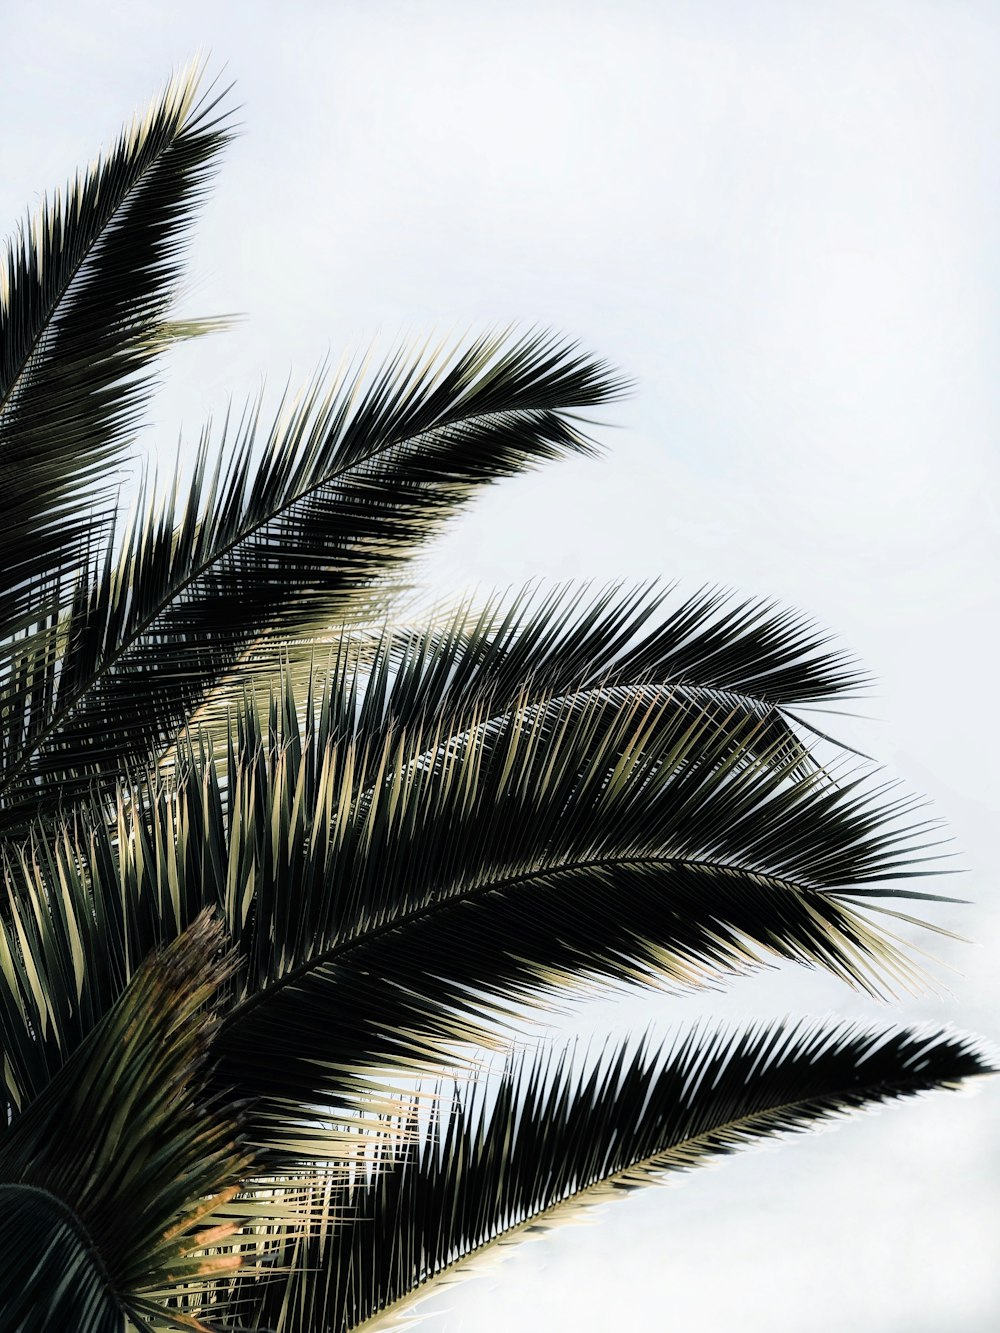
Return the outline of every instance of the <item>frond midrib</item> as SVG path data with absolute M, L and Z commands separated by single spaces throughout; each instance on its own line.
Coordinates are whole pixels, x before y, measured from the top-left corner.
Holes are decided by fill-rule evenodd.
M 819 886 L 797 882 L 791 878 L 707 858 L 652 855 L 608 856 L 538 868 L 494 881 L 479 884 L 424 905 L 383 924 L 362 935 L 337 943 L 305 960 L 241 1002 L 222 1018 L 219 1032 L 237 1025 L 262 1003 L 311 972 L 369 946 L 382 938 L 462 903 L 511 889 L 536 880 L 618 865 L 655 866 L 668 869 L 673 866 L 720 872 L 734 876 L 748 876 L 777 889 L 799 896 L 813 894 L 824 896 L 826 891 Z M 845 909 L 853 914 L 853 904 Z
M 432 434 L 439 426 L 431 427 L 391 440 L 361 460 L 331 471 L 313 485 L 304 487 L 260 519 L 245 527 L 231 540 L 192 570 L 154 608 L 135 630 L 131 638 L 102 661 L 100 669 L 88 676 L 70 698 L 64 712 L 40 732 L 31 746 L 16 763 L 8 767 L 0 778 L 0 796 L 12 788 L 12 780 L 29 769 L 34 758 L 52 736 L 58 733 L 77 711 L 77 706 L 97 681 L 123 658 L 151 627 L 159 616 L 204 574 L 261 528 L 281 517 L 284 513 L 311 493 L 336 481 L 391 449 L 405 446 Z M 456 422 L 469 423 L 504 415 L 501 411 L 472 413 L 456 418 Z
M 68 1223 L 81 1246 L 91 1260 L 109 1294 L 120 1307 L 120 1298 L 102 1255 L 79 1214 L 68 1202 L 47 1188 L 30 1182 L 0 1180 L 0 1197 L 7 1191 L 36 1195 Z
M 758 706 L 766 711 L 742 739 L 749 744 L 764 725 L 776 718 L 787 720 L 786 710 L 780 702 L 737 688 L 702 684 L 695 679 L 636 675 L 635 680 L 615 680 L 616 667 L 611 665 L 601 678 L 553 691 L 543 685 L 535 696 L 530 692 L 534 681 L 529 677 L 519 682 L 517 691 L 510 690 L 507 704 L 466 724 L 462 720 L 462 711 L 481 703 L 488 706 L 495 705 L 495 693 L 505 697 L 494 682 L 486 681 L 470 690 L 467 697 L 459 699 L 451 712 L 428 710 L 427 720 L 437 724 L 438 733 L 445 738 L 414 752 L 404 769 L 415 769 L 427 758 L 441 753 L 457 740 L 466 740 L 510 718 L 513 710 L 539 712 L 551 707 L 624 691 L 630 694 L 645 691 L 669 695 L 676 691 L 685 693 L 689 698 L 677 700 L 680 706 L 705 696 L 712 702 L 740 704 L 753 716 Z M 794 760 L 796 766 L 810 758 L 818 771 L 830 775 L 800 741 L 793 728 L 786 721 L 788 736 L 780 744 L 787 747 L 792 741 L 802 745 L 802 754 Z M 377 785 L 369 785 L 360 792 L 359 801 L 363 802 L 377 794 Z M 388 709 L 382 720 L 382 728 L 388 732 L 396 720 Z M 703 723 L 713 719 L 703 714 Z

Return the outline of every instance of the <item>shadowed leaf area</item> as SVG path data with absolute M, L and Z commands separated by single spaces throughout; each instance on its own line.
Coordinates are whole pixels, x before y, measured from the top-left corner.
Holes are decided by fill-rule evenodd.
M 692 1032 L 658 1055 L 639 1045 L 606 1051 L 595 1068 L 573 1073 L 567 1054 L 518 1061 L 495 1083 L 438 1107 L 429 1127 L 415 1129 L 405 1147 L 388 1146 L 345 1185 L 323 1197 L 329 1218 L 312 1237 L 292 1244 L 289 1275 L 251 1284 L 238 1279 L 229 1298 L 251 1326 L 337 1330 L 376 1326 L 414 1289 L 425 1295 L 509 1241 L 568 1219 L 580 1210 L 766 1138 L 811 1128 L 833 1118 L 992 1072 L 967 1038 L 950 1034 L 865 1028 L 851 1025 L 777 1024 L 736 1033 L 723 1030 Z

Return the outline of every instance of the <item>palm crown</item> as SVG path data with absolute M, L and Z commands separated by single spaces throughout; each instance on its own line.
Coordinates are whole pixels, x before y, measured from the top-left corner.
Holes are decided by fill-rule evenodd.
M 501 1239 L 754 1140 L 990 1071 L 971 1041 L 950 1032 L 806 1023 L 692 1031 L 660 1049 L 635 1041 L 578 1067 L 563 1053 L 513 1054 L 478 1084 L 470 1049 L 497 1046 L 522 1008 L 592 978 L 691 988 L 783 959 L 826 969 L 877 995 L 918 979 L 912 959 L 871 913 L 885 896 L 931 898 L 898 885 L 920 868 L 927 836 L 908 803 L 862 773 L 824 763 L 798 710 L 858 690 L 865 677 L 799 615 L 706 591 L 681 601 L 661 587 L 529 591 L 462 605 L 417 626 L 390 611 L 404 562 L 487 482 L 590 446 L 582 417 L 625 387 L 609 369 L 552 337 L 494 337 L 313 381 L 269 423 L 259 403 L 202 438 L 189 479 L 141 483 L 129 518 L 120 518 L 114 492 L 163 348 L 212 326 L 168 317 L 188 223 L 229 133 L 227 114 L 191 73 L 176 81 L 93 168 L 44 205 L 8 248 L 0 305 L 0 837 L 5 885 L 0 921 L 0 1219 L 6 1262 L 0 1309 L 2 1328 L 349 1330 L 394 1317 L 402 1302 Z

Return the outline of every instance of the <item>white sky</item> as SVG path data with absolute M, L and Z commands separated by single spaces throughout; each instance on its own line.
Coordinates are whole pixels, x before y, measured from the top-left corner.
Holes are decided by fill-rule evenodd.
M 895 1017 L 954 1022 L 997 1038 L 998 950 L 995 666 L 997 653 L 998 212 L 1000 8 L 990 2 L 713 0 L 360 3 L 86 3 L 6 1 L 0 120 L 5 126 L 0 201 L 9 220 L 93 153 L 199 47 L 235 80 L 245 134 L 230 151 L 193 246 L 189 311 L 248 313 L 238 331 L 174 356 L 149 439 L 165 452 L 233 394 L 307 374 L 327 351 L 513 321 L 562 329 L 638 378 L 637 396 L 615 412 L 603 460 L 567 463 L 499 488 L 440 545 L 427 567 L 437 587 L 518 583 L 531 576 L 669 576 L 781 597 L 833 628 L 876 672 L 883 687 L 858 738 L 947 818 L 971 872 L 955 888 L 977 905 L 935 916 L 979 943 L 932 947 L 956 969 L 947 999 L 902 1002 Z M 685 1328 L 746 1333 L 985 1333 L 1000 1324 L 998 1083 L 976 1097 L 931 1099 L 756 1154 L 605 1209 L 599 1226 L 562 1231 L 433 1302 L 427 1333 Z M 746 983 L 701 1005 L 644 996 L 578 1015 L 579 1026 L 667 1024 L 696 1012 L 881 1014 L 825 979 L 798 970 Z

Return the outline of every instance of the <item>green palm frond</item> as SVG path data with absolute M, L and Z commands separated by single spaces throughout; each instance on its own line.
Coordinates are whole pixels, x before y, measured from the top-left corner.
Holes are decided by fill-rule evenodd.
M 102 1330 L 121 1327 L 123 1311 L 142 1329 L 167 1316 L 163 1300 L 189 1284 L 241 1266 L 240 1250 L 223 1247 L 241 1228 L 231 1209 L 241 1182 L 251 1173 L 252 1159 L 241 1143 L 235 1109 L 208 1089 L 206 1064 L 216 1020 L 210 1005 L 230 966 L 220 955 L 224 933 L 206 917 L 200 917 L 169 946 L 143 964 L 115 1004 L 36 1098 L 18 1109 L 0 1144 L 0 1190 L 5 1218 L 22 1218 L 24 1230 L 8 1235 L 0 1307 L 0 1326 L 6 1328 Z M 75 1317 L 61 1324 L 57 1318 L 69 1299 Z M 81 1285 L 70 1299 L 65 1289 L 68 1276 Z
M 275 756 L 277 787 L 269 788 L 264 760 L 228 782 L 230 826 L 248 839 L 235 861 L 230 841 L 228 881 L 242 894 L 228 906 L 234 939 L 250 963 L 254 993 L 227 1019 L 220 1043 L 229 1077 L 266 1095 L 332 1096 L 350 1083 L 349 1071 L 431 1058 L 444 1042 L 485 1040 L 484 1030 L 515 1006 L 543 1001 L 557 988 L 594 978 L 698 986 L 784 958 L 819 967 L 873 994 L 922 987 L 922 975 L 889 932 L 872 925 L 844 894 L 919 871 L 922 827 L 907 822 L 909 803 L 857 778 L 837 786 L 796 777 L 734 746 L 733 733 L 646 691 L 613 691 L 514 710 L 496 726 L 470 726 L 462 739 L 435 752 L 424 736 L 393 736 L 381 752 L 379 781 L 349 804 L 344 781 L 365 765 L 350 747 L 314 759 L 318 843 L 284 839 L 309 804 L 308 766 L 287 749 Z M 339 1019 L 332 1031 L 325 1017 L 334 1003 Z M 332 1065 L 324 1081 L 320 1058 Z
M 4 1327 L 27 1333 L 45 1333 L 54 1328 L 72 1328 L 84 1333 L 122 1333 L 122 1313 L 100 1263 L 72 1216 L 55 1196 L 28 1186 L 0 1184 L 0 1243 L 12 1274 L 0 1297 L 0 1314 Z
M 62 656 L 25 659 L 28 681 L 15 680 L 5 706 L 13 721 L 0 740 L 0 825 L 21 832 L 54 791 L 65 801 L 97 779 L 109 784 L 168 745 L 203 698 L 259 641 L 324 628 L 364 606 L 374 588 L 483 485 L 548 458 L 591 448 L 571 414 L 614 398 L 622 384 L 603 366 L 550 337 L 534 335 L 513 341 L 488 336 L 448 356 L 391 357 L 368 383 L 362 370 L 326 389 L 319 380 L 273 424 L 260 450 L 258 412 L 252 411 L 212 468 L 205 435 L 188 495 L 141 501 L 139 515 L 91 584 L 82 590 L 62 631 Z
M 565 1054 L 554 1062 L 549 1054 L 511 1066 L 497 1086 L 482 1085 L 437 1116 L 401 1146 L 392 1144 L 346 1185 L 326 1190 L 327 1222 L 316 1234 L 296 1240 L 285 1255 L 290 1272 L 269 1279 L 237 1278 L 217 1302 L 225 1326 L 335 1333 L 389 1326 L 411 1303 L 512 1241 L 567 1220 L 587 1208 L 765 1139 L 808 1129 L 859 1110 L 961 1083 L 997 1070 L 968 1038 L 950 1032 L 800 1023 L 692 1032 L 653 1056 L 644 1046 L 609 1051 L 595 1068 L 574 1068 Z
M 759 749 L 776 752 L 782 742 L 808 767 L 812 753 L 787 719 L 790 708 L 809 708 L 859 694 L 869 680 L 848 653 L 828 647 L 829 640 L 803 616 L 765 601 L 740 598 L 707 587 L 670 608 L 672 588 L 655 583 L 629 587 L 619 583 L 595 591 L 588 585 L 562 585 L 545 592 L 536 585 L 481 600 L 470 599 L 419 624 L 388 623 L 380 631 L 370 627 L 316 641 L 289 644 L 283 662 L 267 657 L 261 681 L 250 663 L 242 668 L 237 690 L 256 699 L 266 718 L 278 666 L 299 698 L 315 698 L 339 714 L 338 726 L 372 741 L 388 727 L 461 726 L 470 708 L 486 703 L 498 716 L 527 696 L 541 698 L 619 685 L 669 685 L 675 692 L 737 725 L 757 720 Z M 196 715 L 198 732 L 213 735 L 221 751 L 230 719 L 242 701 L 223 691 Z M 322 693 L 315 688 L 317 676 L 326 684 Z
M 194 71 L 173 82 L 145 116 L 13 240 L 0 275 L 0 1240 L 0 1327 L 28 1333 L 200 1330 L 204 1333 L 342 1333 L 397 1318 L 405 1302 L 500 1245 L 626 1190 L 774 1135 L 995 1071 L 992 1059 L 954 1032 L 803 1024 L 694 1032 L 659 1051 L 629 1044 L 575 1068 L 569 1055 L 517 1059 L 467 1092 L 456 1081 L 532 1007 L 592 985 L 643 982 L 687 991 L 785 961 L 824 970 L 873 996 L 924 985 L 912 949 L 887 927 L 916 921 L 880 900 L 949 901 L 909 886 L 937 860 L 932 822 L 872 770 L 818 746 L 808 710 L 858 694 L 865 674 L 799 613 L 709 588 L 675 603 L 664 586 L 534 589 L 460 605 L 417 626 L 387 615 L 406 578 L 406 562 L 489 482 L 592 448 L 586 416 L 627 387 L 607 365 L 550 334 L 495 335 L 319 374 L 266 421 L 262 398 L 203 433 L 190 476 L 163 489 L 147 475 L 128 518 L 114 512 L 115 471 L 141 418 L 158 353 L 221 322 L 170 317 L 189 222 L 231 128 Z M 414 1082 L 433 1070 L 449 1081 L 428 1098 Z
M 4 521 L 0 530 L 0 686 L 17 673 L 23 651 L 35 662 L 55 633 L 51 622 L 69 603 L 107 533 L 117 482 L 114 470 L 131 441 L 152 384 L 151 361 L 167 342 L 205 330 L 204 323 L 172 324 L 165 318 L 175 291 L 188 227 L 230 131 L 211 94 L 198 100 L 198 67 L 171 82 L 142 118 L 137 117 L 108 152 L 44 204 L 11 241 L 0 269 L 0 485 L 4 498 Z
M 495 597 L 480 607 L 462 607 L 452 619 L 428 628 L 389 629 L 366 661 L 363 692 L 348 677 L 340 692 L 361 696 L 356 731 L 368 733 L 379 724 L 408 728 L 433 722 L 446 730 L 452 718 L 457 730 L 471 707 L 486 703 L 497 717 L 526 698 L 544 698 L 621 686 L 663 686 L 734 727 L 757 722 L 758 746 L 776 753 L 784 743 L 790 754 L 808 766 L 811 753 L 786 720 L 785 710 L 812 706 L 859 693 L 868 678 L 846 652 L 827 648 L 828 640 L 802 616 L 767 602 L 732 597 L 717 589 L 704 589 L 667 610 L 671 589 L 654 584 L 631 587 L 614 585 L 593 594 L 588 586 L 563 585 L 544 594 L 531 586 L 517 595 Z
M 919 984 L 920 973 L 890 933 L 873 925 L 849 897 L 920 870 L 922 830 L 906 821 L 907 802 L 858 777 L 834 787 L 824 773 L 802 778 L 796 765 L 762 759 L 742 737 L 664 689 L 615 687 L 514 708 L 500 721 L 473 711 L 457 734 L 390 729 L 370 752 L 358 735 L 342 739 L 336 715 L 321 708 L 319 729 L 306 731 L 292 700 L 264 737 L 248 708 L 223 766 L 192 759 L 175 787 L 120 796 L 118 819 L 36 836 L 32 851 L 8 859 L 9 920 L 0 922 L 0 1009 L 14 1034 L 5 1065 L 8 1096 L 15 1102 L 38 1091 L 111 1003 L 143 957 L 210 906 L 224 918 L 239 961 L 236 1006 L 227 1015 L 218 1044 L 226 1079 L 244 1090 L 297 1104 L 321 1102 L 367 1082 L 372 1065 L 440 1062 L 442 1044 L 481 1039 L 510 1008 L 594 978 L 698 986 L 785 958 L 821 967 L 869 991 Z

